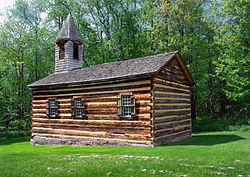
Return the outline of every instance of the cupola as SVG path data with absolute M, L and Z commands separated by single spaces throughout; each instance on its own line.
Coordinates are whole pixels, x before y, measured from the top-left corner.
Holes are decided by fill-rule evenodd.
M 83 42 L 80 34 L 70 14 L 69 14 L 65 22 L 64 22 L 60 32 L 56 40 L 55 61 L 55 73 L 67 72 L 73 69 L 82 67 L 83 53 Z

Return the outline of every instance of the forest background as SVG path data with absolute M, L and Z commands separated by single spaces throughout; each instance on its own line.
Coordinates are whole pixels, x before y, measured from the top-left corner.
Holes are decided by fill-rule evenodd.
M 64 21 L 70 12 L 83 39 L 83 67 L 114 61 L 131 59 L 161 53 L 179 50 L 196 83 L 192 88 L 191 93 L 193 131 L 244 130 L 249 130 L 250 121 L 249 116 L 249 27 L 249 19 L 250 9 L 248 0 L 16 0 L 13 6 L 8 8 L 6 12 L 0 15 L 5 16 L 5 21 L 0 24 L 0 130 L 16 129 L 21 130 L 30 129 L 31 121 L 31 92 L 26 86 L 54 72 L 54 60 L 55 40 Z

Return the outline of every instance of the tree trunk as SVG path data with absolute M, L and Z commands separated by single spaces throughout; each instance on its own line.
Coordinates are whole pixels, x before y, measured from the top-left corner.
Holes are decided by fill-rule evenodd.
M 225 97 L 223 93 L 221 91 L 220 93 L 220 116 L 221 118 L 224 117 L 225 111 Z

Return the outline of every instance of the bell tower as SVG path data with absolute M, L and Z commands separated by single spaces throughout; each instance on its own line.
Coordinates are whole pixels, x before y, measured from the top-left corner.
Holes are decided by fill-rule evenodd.
M 69 14 L 60 31 L 56 41 L 55 58 L 55 73 L 58 73 L 67 72 L 73 69 L 82 67 L 83 53 L 83 42 L 80 34 L 70 14 Z

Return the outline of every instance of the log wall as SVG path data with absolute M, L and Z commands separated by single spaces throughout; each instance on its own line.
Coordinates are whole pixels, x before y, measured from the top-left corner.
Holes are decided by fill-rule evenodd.
M 32 138 L 33 144 L 56 144 L 56 142 L 62 143 L 64 141 L 70 140 L 68 144 L 74 142 L 82 144 L 87 144 L 96 145 L 100 144 L 137 145 L 145 145 L 152 146 L 152 134 L 153 130 L 152 121 L 152 93 L 151 89 L 152 85 L 152 79 L 146 80 L 95 86 L 71 88 L 47 89 L 33 91 L 32 110 Z M 117 95 L 122 92 L 131 92 L 135 95 L 136 107 L 136 116 L 131 119 L 120 118 L 117 114 Z M 71 98 L 74 96 L 83 96 L 85 101 L 86 113 L 86 117 L 81 119 L 76 119 L 71 116 Z M 46 114 L 46 102 L 48 98 L 54 98 L 58 99 L 59 105 L 58 113 L 59 113 L 57 118 L 49 118 Z M 47 138 L 46 143 L 43 143 L 45 138 Z
M 179 64 L 177 58 L 175 58 L 157 74 L 153 78 L 153 105 L 154 109 L 153 113 L 154 137 L 154 145 L 159 145 L 182 140 L 191 137 L 191 115 L 190 88 L 187 76 L 186 75 Z

